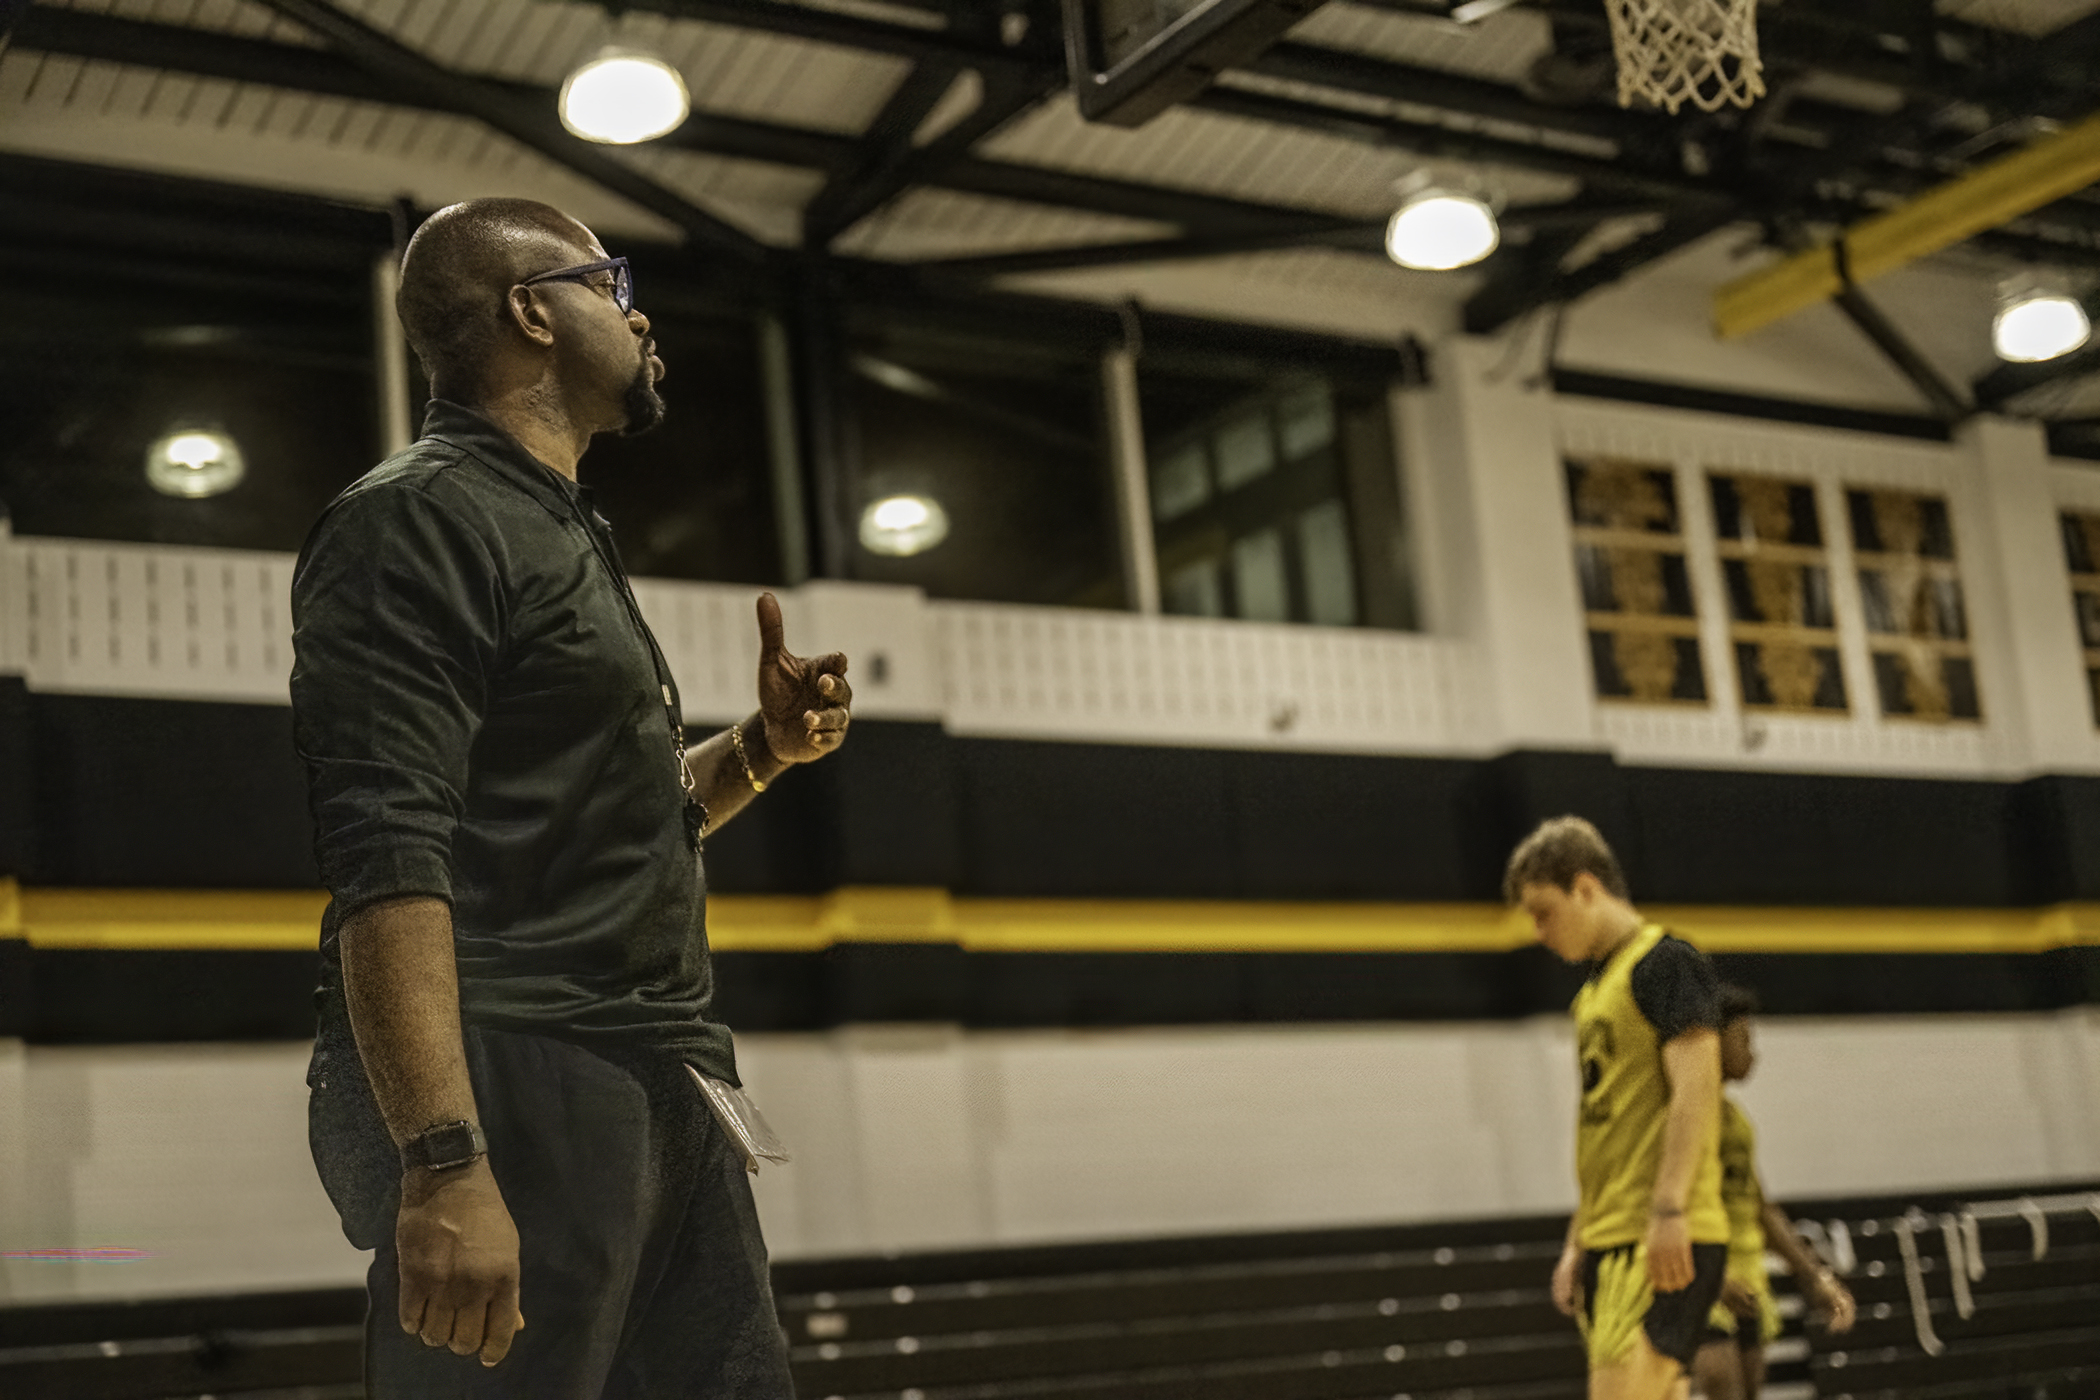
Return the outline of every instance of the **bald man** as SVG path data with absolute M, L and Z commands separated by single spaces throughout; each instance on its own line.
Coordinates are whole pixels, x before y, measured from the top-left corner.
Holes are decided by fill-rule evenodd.
M 328 891 L 309 1127 L 317 1166 L 353 1244 L 377 1251 L 368 1277 L 367 1392 L 376 1400 L 434 1397 L 790 1397 L 792 1389 L 741 1146 L 711 1110 L 700 1080 L 738 1084 L 730 1031 L 713 1019 L 700 842 L 790 766 L 824 757 L 844 741 L 851 703 L 842 655 L 805 660 L 787 652 L 772 595 L 759 598 L 758 712 L 688 749 L 675 682 L 634 600 L 611 536 L 577 470 L 594 435 L 643 431 L 661 420 L 663 370 L 626 266 L 573 218 L 526 200 L 479 200 L 443 209 L 419 229 L 402 262 L 399 314 L 434 389 L 421 439 L 362 478 L 328 506 L 303 549 L 293 582 L 295 734 L 309 775 L 319 865 Z

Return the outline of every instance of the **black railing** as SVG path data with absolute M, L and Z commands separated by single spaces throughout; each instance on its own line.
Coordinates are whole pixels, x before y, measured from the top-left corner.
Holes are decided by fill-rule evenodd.
M 803 1400 L 1385 1400 L 1581 1400 L 1585 1368 L 1579 1338 L 1546 1295 L 1563 1221 L 1545 1218 L 794 1261 L 775 1267 L 776 1292 Z M 1802 1212 L 1819 1247 L 1846 1276 L 1860 1303 L 1859 1324 L 1843 1338 L 1805 1331 L 1791 1279 L 1775 1277 L 1788 1332 L 1769 1350 L 1768 1396 L 1861 1400 L 2066 1400 L 2100 1396 L 2100 1219 L 2081 1194 L 2021 1200 L 1999 1193 L 1931 1201 L 1931 1215 L 1902 1198 L 1828 1203 Z M 61 1400 L 154 1400 L 210 1394 L 222 1400 L 358 1400 L 363 1293 L 343 1289 L 168 1301 L 0 1307 L 0 1396 Z

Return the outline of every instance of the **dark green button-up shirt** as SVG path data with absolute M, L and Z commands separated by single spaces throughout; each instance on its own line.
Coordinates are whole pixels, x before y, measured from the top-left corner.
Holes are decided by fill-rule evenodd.
M 432 402 L 421 439 L 353 484 L 327 508 L 302 550 L 293 583 L 295 735 L 307 768 L 321 878 L 333 898 L 322 927 L 324 1015 L 340 973 L 335 937 L 342 920 L 376 900 L 435 895 L 451 904 L 464 1023 L 609 1046 L 666 1048 L 709 1074 L 736 1080 L 729 1030 L 712 1020 L 703 869 L 687 837 L 667 681 L 590 493 L 539 462 L 486 418 L 450 402 Z

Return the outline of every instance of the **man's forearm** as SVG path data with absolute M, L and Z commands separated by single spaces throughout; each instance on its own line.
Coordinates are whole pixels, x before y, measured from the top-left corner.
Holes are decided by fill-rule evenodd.
M 1718 1125 L 1720 1086 L 1718 1036 L 1708 1033 L 1681 1037 L 1665 1047 L 1665 1065 L 1670 1083 L 1670 1100 L 1665 1124 L 1663 1148 L 1650 1203 L 1657 1212 L 1683 1212 L 1704 1152 L 1713 1144 Z
M 414 897 L 384 901 L 362 910 L 343 925 L 339 939 L 347 1006 L 358 1049 L 380 1110 L 397 1147 L 436 1124 L 464 1121 L 479 1123 L 466 1065 L 460 1023 L 457 969 L 450 906 L 436 898 Z
M 1826 1266 L 1800 1237 L 1786 1213 L 1775 1204 L 1768 1202 L 1763 1207 L 1763 1224 L 1767 1244 L 1783 1257 L 1796 1278 L 1811 1279 L 1823 1272 Z
M 742 737 L 744 754 L 752 768 L 748 777 L 727 728 L 687 751 L 686 764 L 694 780 L 694 792 L 708 812 L 708 832 L 716 831 L 748 805 L 757 794 L 750 777 L 769 785 L 783 774 L 788 766 L 774 756 L 765 736 L 765 720 L 756 713 L 736 726 Z

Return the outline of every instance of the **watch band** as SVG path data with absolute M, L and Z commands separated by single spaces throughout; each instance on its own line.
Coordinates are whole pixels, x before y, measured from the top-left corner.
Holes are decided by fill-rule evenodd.
M 465 1120 L 431 1126 L 401 1146 L 401 1157 L 404 1171 L 415 1168 L 442 1170 L 467 1165 L 487 1153 L 486 1138 L 479 1127 Z

